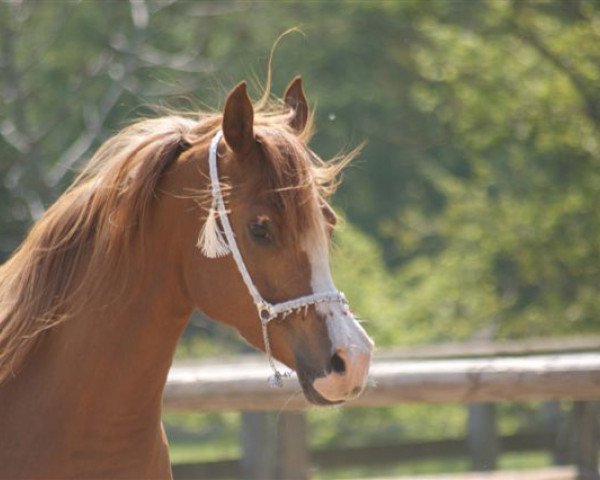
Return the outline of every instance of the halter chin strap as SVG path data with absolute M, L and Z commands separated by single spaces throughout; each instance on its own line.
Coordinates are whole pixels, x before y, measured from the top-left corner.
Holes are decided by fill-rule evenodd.
M 294 312 L 299 312 L 303 309 L 307 310 L 309 306 L 319 303 L 330 303 L 334 302 L 347 305 L 347 301 L 343 293 L 336 290 L 315 293 L 290 300 L 274 304 L 267 301 L 263 298 L 254 284 L 244 262 L 236 241 L 234 233 L 229 220 L 227 211 L 219 180 L 217 165 L 217 153 L 218 145 L 224 134 L 219 130 L 212 140 L 209 152 L 209 167 L 212 197 L 212 206 L 208 217 L 214 216 L 206 223 L 214 222 L 210 228 L 214 228 L 212 243 L 212 253 L 208 253 L 205 246 L 201 245 L 204 255 L 211 257 L 223 256 L 231 252 L 242 278 L 257 309 L 259 319 L 261 323 L 265 350 L 270 365 L 275 375 L 270 379 L 270 383 L 275 386 L 283 386 L 282 375 L 277 369 L 273 361 L 268 332 L 268 323 L 278 317 L 284 318 Z M 225 238 L 222 237 L 215 220 L 215 215 L 219 216 Z M 208 225 L 204 225 L 203 235 L 210 235 L 206 230 Z

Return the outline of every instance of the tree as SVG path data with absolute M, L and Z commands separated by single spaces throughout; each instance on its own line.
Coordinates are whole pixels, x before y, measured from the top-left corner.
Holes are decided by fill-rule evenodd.
M 39 217 L 45 209 L 69 183 L 76 169 L 104 139 L 137 110 L 137 116 L 143 112 L 137 107 L 154 103 L 165 96 L 187 94 L 198 86 L 197 75 L 214 72 L 215 66 L 203 57 L 203 34 L 185 35 L 173 27 L 173 20 L 163 10 L 187 7 L 185 18 L 199 21 L 215 12 L 169 2 L 148 3 L 142 0 L 132 0 L 127 3 L 115 3 L 108 9 L 98 2 L 79 5 L 68 3 L 5 2 L 0 5 L 0 51 L 2 55 L 2 74 L 0 78 L 0 92 L 4 107 L 0 114 L 0 170 L 3 180 L 0 190 L 0 224 L 2 228 L 0 259 L 7 256 L 19 243 L 28 224 Z
M 457 18 L 449 12 L 422 29 L 429 46 L 415 51 L 419 73 L 428 81 L 414 90 L 415 98 L 444 124 L 453 145 L 464 153 L 460 171 L 435 164 L 426 166 L 444 205 L 433 215 L 415 210 L 395 223 L 400 247 L 413 252 L 414 259 L 404 264 L 399 274 L 408 310 L 402 317 L 416 326 L 431 321 L 442 338 L 451 327 L 453 335 L 468 336 L 479 330 L 490 336 L 521 336 L 598 331 L 598 298 L 600 246 L 600 218 L 596 206 L 599 200 L 600 147 L 597 113 L 600 97 L 596 80 L 599 76 L 600 37 L 592 26 L 600 17 L 596 4 L 585 2 L 489 2 Z M 420 253 L 428 243 L 438 247 L 426 257 Z
M 29 224 L 69 182 L 73 171 L 104 138 L 128 120 L 148 112 L 147 104 L 185 104 L 180 95 L 196 97 L 198 104 L 216 107 L 227 88 L 257 70 L 262 79 L 270 47 L 281 32 L 298 25 L 306 34 L 289 36 L 279 45 L 274 60 L 273 93 L 279 93 L 294 74 L 302 72 L 310 101 L 317 105 L 317 133 L 311 146 L 324 157 L 334 155 L 342 144 L 351 147 L 367 139 L 362 157 L 346 171 L 336 204 L 364 235 L 374 251 L 383 248 L 380 264 L 385 276 L 387 317 L 422 341 L 475 334 L 512 336 L 597 329 L 595 318 L 598 279 L 594 266 L 599 256 L 597 201 L 600 54 L 597 27 L 600 9 L 593 0 L 520 1 L 287 2 L 283 3 L 191 2 L 133 0 L 104 9 L 101 3 L 58 4 L 23 1 L 0 4 L 2 68 L 0 87 L 4 107 L 0 114 L 0 240 L 0 256 L 4 257 L 18 244 Z

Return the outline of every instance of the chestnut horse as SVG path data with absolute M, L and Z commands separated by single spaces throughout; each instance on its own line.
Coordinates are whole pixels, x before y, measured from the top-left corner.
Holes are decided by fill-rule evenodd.
M 195 307 L 214 319 L 236 328 L 248 342 L 296 371 L 307 400 L 320 405 L 338 404 L 359 394 L 365 384 L 373 344 L 347 308 L 343 296 L 335 290 L 329 270 L 328 243 L 337 218 L 325 199 L 343 163 L 324 163 L 307 147 L 312 117 L 298 76 L 289 86 L 282 101 L 263 99 L 253 106 L 243 82 L 230 92 L 222 113 L 206 113 L 194 118 L 175 116 L 139 121 L 105 142 L 73 184 L 34 226 L 20 248 L 0 269 L 0 478 L 171 478 L 167 441 L 161 423 L 161 397 L 178 339 Z M 209 158 L 218 163 L 218 190 L 211 180 Z M 222 194 L 228 210 L 215 213 L 216 189 Z M 281 315 L 277 305 L 300 307 Z M 224 239 L 227 224 L 232 235 Z

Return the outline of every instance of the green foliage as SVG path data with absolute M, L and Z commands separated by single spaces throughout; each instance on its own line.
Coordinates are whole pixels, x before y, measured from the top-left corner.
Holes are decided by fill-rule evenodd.
M 108 10 L 98 3 L 64 4 L 5 3 L 1 6 L 3 71 L 0 82 L 4 103 L 0 141 L 0 194 L 1 256 L 5 256 L 17 245 L 29 223 L 69 183 L 72 171 L 105 137 L 150 103 L 185 105 L 188 94 L 204 105 L 217 106 L 227 88 L 241 78 L 262 77 L 268 52 L 278 34 L 291 27 L 300 27 L 305 35 L 293 34 L 282 41 L 275 56 L 273 91 L 279 94 L 294 73 L 302 71 L 310 100 L 318 105 L 315 150 L 325 156 L 368 139 L 362 158 L 348 170 L 336 202 L 348 217 L 349 231 L 340 238 L 343 252 L 336 261 L 337 278 L 382 344 L 431 341 L 474 336 L 515 337 L 597 330 L 600 245 L 596 204 L 600 198 L 600 118 L 598 4 L 592 1 L 491 1 L 223 3 L 193 2 L 116 4 Z
M 593 26 L 599 20 L 599 12 L 589 2 L 487 2 L 471 12 L 468 19 L 430 18 L 419 23 L 426 42 L 415 50 L 416 68 L 425 81 L 413 87 L 413 95 L 419 107 L 443 123 L 450 143 L 462 153 L 460 158 L 425 164 L 421 168 L 443 200 L 443 206 L 433 212 L 417 206 L 387 225 L 402 251 L 411 252 L 411 257 L 398 271 L 407 310 L 399 316 L 417 328 L 429 324 L 439 336 L 469 336 L 476 332 L 489 337 L 521 337 L 598 331 L 598 302 L 600 235 L 598 210 L 600 161 L 599 120 L 596 107 L 600 102 L 600 93 L 595 86 L 600 75 L 597 60 L 600 55 L 598 32 Z M 433 251 L 422 246 L 434 243 Z
M 380 248 L 374 240 L 347 222 L 342 222 L 335 235 L 332 259 L 332 268 L 335 281 L 338 288 L 345 293 L 353 309 L 360 319 L 364 319 L 364 325 L 379 347 L 383 347 L 406 342 L 409 335 L 401 327 L 397 319 L 399 304 L 396 300 L 396 290 L 393 276 L 386 269 Z
M 362 445 L 393 445 L 400 442 L 406 443 L 433 440 L 444 438 L 460 438 L 465 436 L 465 408 L 459 405 L 436 405 L 434 409 L 428 405 L 409 404 L 375 409 L 323 409 L 311 411 L 309 417 L 312 448 L 321 448 L 334 445 L 340 447 L 356 447 Z
M 201 462 L 220 460 L 228 458 L 238 458 L 240 454 L 240 444 L 238 440 L 240 419 L 239 415 L 235 413 L 212 413 L 208 414 L 192 413 L 175 413 L 171 412 L 163 414 L 163 420 L 170 443 L 170 455 L 172 463 Z

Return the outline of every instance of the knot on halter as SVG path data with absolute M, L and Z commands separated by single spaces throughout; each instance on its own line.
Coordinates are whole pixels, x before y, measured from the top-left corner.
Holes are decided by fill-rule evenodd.
M 278 315 L 273 313 L 271 304 L 264 303 L 264 304 L 257 305 L 258 313 L 260 319 L 262 324 L 267 324 Z
M 290 371 L 289 371 L 282 373 L 275 369 L 274 374 L 269 377 L 268 381 L 269 385 L 273 388 L 283 388 L 283 378 L 288 378 L 292 376 L 292 372 Z
M 280 373 L 276 367 L 272 355 L 268 332 L 268 326 L 269 322 L 281 315 L 282 318 L 318 303 L 329 302 L 335 302 L 347 306 L 347 301 L 343 293 L 338 291 L 319 292 L 282 302 L 273 304 L 266 301 L 261 295 L 254 284 L 246 267 L 236 241 L 229 219 L 219 180 L 217 164 L 217 148 L 223 134 L 221 130 L 214 135 L 211 143 L 208 157 L 212 196 L 211 205 L 206 220 L 200 232 L 197 245 L 205 256 L 209 258 L 218 258 L 231 253 L 241 276 L 256 307 L 261 325 L 265 350 L 269 363 L 274 373 L 269 382 L 272 386 L 283 387 L 283 377 L 289 377 L 290 373 Z M 222 230 L 217 221 L 217 216 L 220 221 Z

